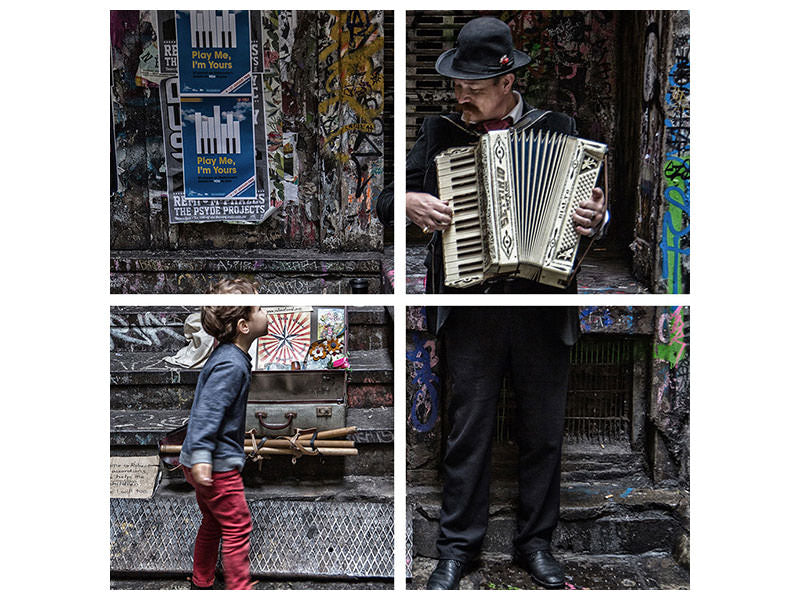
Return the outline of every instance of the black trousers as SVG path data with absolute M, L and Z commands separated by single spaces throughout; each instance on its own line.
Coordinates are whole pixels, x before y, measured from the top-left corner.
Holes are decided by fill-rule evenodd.
M 443 499 L 440 536 L 437 545 L 440 557 L 468 561 L 478 555 L 488 522 L 491 450 L 496 418 L 496 408 L 504 375 L 509 374 L 517 405 L 516 420 L 519 450 L 519 492 L 518 531 L 514 543 L 521 551 L 548 549 L 559 515 L 560 470 L 570 348 L 561 341 L 553 324 L 563 322 L 556 311 L 567 310 L 559 307 L 454 307 L 443 328 L 443 337 L 448 385 L 448 415 L 451 427 L 446 443 L 443 465 Z

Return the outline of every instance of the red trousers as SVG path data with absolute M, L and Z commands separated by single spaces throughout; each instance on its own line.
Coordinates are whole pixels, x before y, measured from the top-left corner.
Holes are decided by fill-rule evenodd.
M 195 488 L 197 501 L 203 516 L 197 535 L 195 544 L 192 580 L 197 587 L 209 587 L 213 585 L 218 557 L 219 542 L 222 540 L 223 567 L 227 589 L 251 589 L 249 561 L 249 540 L 252 529 L 250 514 L 245 498 L 241 474 L 236 470 L 212 474 L 212 486 L 204 486 L 197 484 L 191 474 L 191 470 L 184 466 L 183 470 L 187 481 Z

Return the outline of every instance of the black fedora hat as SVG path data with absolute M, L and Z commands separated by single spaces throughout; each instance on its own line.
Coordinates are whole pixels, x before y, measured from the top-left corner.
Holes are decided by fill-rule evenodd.
M 455 47 L 440 55 L 435 66 L 438 73 L 451 78 L 476 80 L 492 78 L 515 70 L 528 64 L 531 59 L 528 55 L 514 48 L 509 26 L 499 19 L 492 17 L 480 17 L 467 22 L 459 33 Z

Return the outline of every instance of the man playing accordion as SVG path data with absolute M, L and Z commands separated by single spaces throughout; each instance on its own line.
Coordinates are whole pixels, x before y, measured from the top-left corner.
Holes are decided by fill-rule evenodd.
M 488 523 L 490 456 L 497 401 L 504 376 L 508 374 L 517 402 L 517 418 L 522 434 L 518 440 L 520 453 L 518 533 L 514 541 L 516 561 L 529 572 L 536 583 L 547 588 L 564 587 L 563 570 L 550 551 L 551 536 L 558 520 L 559 506 L 561 446 L 564 424 L 570 349 L 579 335 L 577 307 L 482 307 L 427 307 L 428 328 L 440 337 L 445 359 L 448 420 L 451 425 L 444 456 L 441 528 L 437 544 L 440 559 L 428 582 L 427 589 L 456 589 L 469 564 L 477 558 Z M 530 63 L 530 56 L 514 48 L 509 27 L 497 18 L 481 17 L 468 22 L 460 31 L 456 47 L 443 53 L 435 64 L 438 73 L 451 79 L 460 113 L 426 118 L 406 163 L 406 216 L 426 232 L 433 232 L 426 264 L 428 268 L 427 293 L 576 293 L 575 278 L 564 290 L 523 278 L 504 277 L 457 290 L 444 288 L 442 233 L 451 223 L 452 211 L 438 196 L 435 157 L 451 147 L 472 145 L 487 131 L 509 127 L 523 119 L 535 119 L 537 128 L 576 136 L 575 120 L 565 114 L 534 109 L 513 89 L 514 71 Z M 582 202 L 573 217 L 574 231 L 583 236 L 595 236 L 608 221 L 603 190 L 594 187 L 588 200 Z

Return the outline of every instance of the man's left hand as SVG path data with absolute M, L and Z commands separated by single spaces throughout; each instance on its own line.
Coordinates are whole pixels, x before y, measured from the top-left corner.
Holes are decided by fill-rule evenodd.
M 581 235 L 588 236 L 592 236 L 596 234 L 605 217 L 605 197 L 602 189 L 597 187 L 592 190 L 591 198 L 580 203 L 573 216 L 573 221 L 576 231 Z

